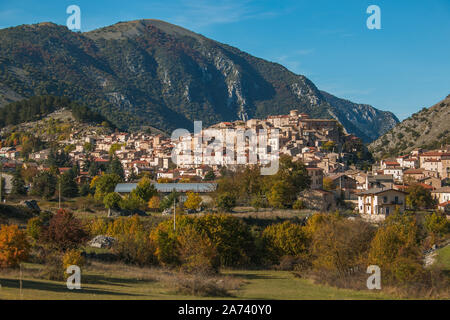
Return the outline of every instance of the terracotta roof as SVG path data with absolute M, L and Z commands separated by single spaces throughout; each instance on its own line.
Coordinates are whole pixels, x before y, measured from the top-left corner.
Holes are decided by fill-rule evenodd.
M 404 170 L 404 174 L 423 174 L 423 171 L 425 170 L 421 169 L 409 169 L 405 171 Z
M 448 205 L 450 205 L 450 201 L 446 201 L 448 202 L 444 202 L 437 205 L 443 207 L 444 207 Z

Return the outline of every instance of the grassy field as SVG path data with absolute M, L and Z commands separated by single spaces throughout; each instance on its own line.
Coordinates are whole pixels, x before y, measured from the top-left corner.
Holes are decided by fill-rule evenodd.
M 435 265 L 438 267 L 442 268 L 446 273 L 450 275 L 450 245 L 448 245 L 444 247 L 438 250 L 437 249 L 437 253 Z
M 160 269 L 129 267 L 122 265 L 106 265 L 89 267 L 82 273 L 82 290 L 69 290 L 63 282 L 44 280 L 33 277 L 32 274 L 38 270 L 38 266 L 27 264 L 24 268 L 22 279 L 22 291 L 20 291 L 19 270 L 0 273 L 0 299 L 120 299 L 250 299 L 386 299 L 393 298 L 381 292 L 345 290 L 314 284 L 308 280 L 296 278 L 292 273 L 285 271 L 272 271 L 224 270 L 219 281 L 230 283 L 235 282 L 234 289 L 229 290 L 230 296 L 208 297 L 190 295 L 177 292 L 175 283 L 180 280 L 176 276 Z

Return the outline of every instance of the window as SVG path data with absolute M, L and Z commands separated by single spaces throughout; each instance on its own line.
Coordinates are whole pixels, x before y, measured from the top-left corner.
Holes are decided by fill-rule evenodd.
M 398 196 L 395 196 L 395 203 L 398 203 Z
M 384 196 L 383 199 L 383 203 L 387 203 L 388 199 L 387 201 L 387 196 Z

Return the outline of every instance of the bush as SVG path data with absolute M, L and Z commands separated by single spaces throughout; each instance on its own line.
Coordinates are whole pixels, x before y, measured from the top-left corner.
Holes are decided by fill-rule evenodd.
M 156 249 L 147 232 L 141 231 L 136 232 L 124 234 L 118 237 L 116 242 L 114 244 L 112 250 L 122 262 L 129 264 L 133 264 L 141 266 L 153 265 L 157 263 L 155 252 Z
M 17 267 L 21 262 L 26 260 L 29 254 L 30 245 L 27 241 L 26 236 L 24 232 L 20 231 L 17 225 L 2 225 L 0 228 L 0 267 Z
M 85 260 L 80 251 L 76 249 L 69 249 L 63 256 L 62 261 L 62 265 L 65 275 L 68 276 L 65 272 L 69 266 L 73 265 L 77 266 L 81 268 L 85 264 Z
M 298 199 L 294 202 L 293 207 L 293 209 L 296 210 L 300 210 L 305 209 L 305 205 L 303 200 L 302 199 Z
M 327 272 L 332 277 L 336 277 L 343 278 L 351 276 L 358 272 L 365 272 L 367 265 L 367 256 L 370 248 L 370 244 L 374 233 L 371 225 L 361 221 L 353 221 L 332 216 L 321 223 L 320 227 L 312 234 L 311 245 L 312 265 L 315 270 Z
M 192 225 L 188 225 L 181 231 L 177 237 L 178 247 L 178 253 L 180 260 L 182 270 L 192 273 L 199 273 L 203 274 L 216 273 L 218 270 L 220 260 L 217 257 L 216 249 L 209 238 L 199 233 Z
M 274 262 L 278 262 L 282 256 L 300 256 L 306 254 L 308 247 L 308 238 L 300 225 L 286 221 L 287 222 L 272 225 L 267 227 L 263 232 L 263 238 L 269 258 Z
M 157 248 L 155 253 L 159 261 L 162 265 L 181 266 L 183 258 L 179 252 L 181 238 L 177 238 L 188 226 L 192 226 L 200 236 L 195 236 L 203 239 L 202 250 L 201 254 L 207 257 L 212 257 L 208 243 L 209 240 L 216 250 L 220 266 L 232 266 L 247 265 L 255 251 L 255 247 L 252 235 L 248 226 L 237 218 L 227 215 L 215 215 L 209 214 L 201 217 L 177 216 L 176 221 L 176 231 L 173 230 L 173 220 L 167 220 L 159 224 L 151 233 L 151 238 Z M 198 251 L 194 254 L 200 254 Z
M 38 217 L 34 217 L 30 219 L 29 219 L 27 223 L 27 226 L 26 231 L 29 237 L 36 241 L 39 239 L 42 229 L 42 220 Z
M 402 270 L 407 269 L 415 269 L 422 256 L 418 241 L 419 232 L 416 220 L 412 217 L 395 212 L 394 215 L 388 217 L 383 225 L 377 231 L 371 243 L 369 255 L 369 263 L 378 265 L 384 272 L 384 278 L 388 282 L 395 283 L 404 281 L 405 277 Z
M 191 277 L 189 276 L 181 276 L 176 279 L 175 285 L 178 293 L 197 296 L 223 297 L 231 296 L 230 295 L 225 287 L 226 285 L 223 280 L 216 281 L 215 279 L 206 278 L 202 275 L 196 275 Z
M 228 192 L 224 192 L 226 193 L 219 194 L 216 200 L 216 204 L 218 208 L 226 212 L 229 212 L 235 207 L 236 203 L 236 197 L 232 194 Z

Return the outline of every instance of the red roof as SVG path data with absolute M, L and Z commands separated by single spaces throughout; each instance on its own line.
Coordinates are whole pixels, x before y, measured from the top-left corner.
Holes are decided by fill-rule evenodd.
M 419 155 L 421 156 L 450 156 L 450 153 L 437 152 L 429 151 L 431 152 L 426 152 Z
M 444 207 L 448 205 L 450 205 L 450 201 L 449 201 L 442 203 L 438 204 L 438 206 Z
M 404 170 L 404 174 L 423 174 L 423 169 L 409 169 L 405 171 Z
M 394 161 L 386 161 L 384 162 L 386 165 L 395 166 L 400 166 L 400 164 L 398 162 Z

